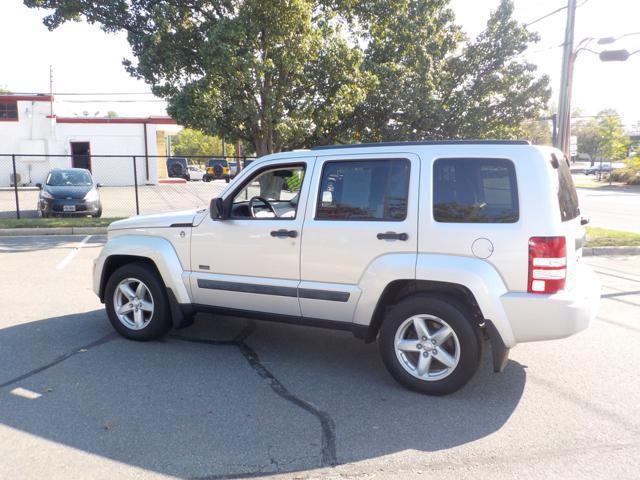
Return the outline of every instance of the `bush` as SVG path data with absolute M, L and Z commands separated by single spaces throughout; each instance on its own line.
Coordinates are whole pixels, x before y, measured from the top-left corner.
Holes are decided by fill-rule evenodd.
M 636 156 L 628 159 L 625 162 L 626 166 L 624 168 L 615 170 L 611 174 L 611 179 L 614 181 L 623 182 L 630 185 L 640 185 L 640 157 Z

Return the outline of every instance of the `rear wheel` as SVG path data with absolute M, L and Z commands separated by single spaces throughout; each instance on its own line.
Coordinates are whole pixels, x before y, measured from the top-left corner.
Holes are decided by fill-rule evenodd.
M 130 339 L 144 341 L 159 338 L 166 334 L 171 328 L 170 310 L 165 288 L 155 271 L 145 263 L 132 263 L 120 267 L 112 274 L 107 283 L 105 291 L 105 301 L 107 313 L 110 321 L 115 330 L 123 336 Z
M 394 379 L 407 388 L 430 395 L 444 395 L 458 390 L 470 380 L 479 366 L 481 353 L 481 337 L 479 327 L 474 324 L 471 316 L 463 305 L 452 299 L 429 294 L 415 294 L 403 300 L 391 309 L 384 321 L 380 330 L 379 347 L 384 364 Z

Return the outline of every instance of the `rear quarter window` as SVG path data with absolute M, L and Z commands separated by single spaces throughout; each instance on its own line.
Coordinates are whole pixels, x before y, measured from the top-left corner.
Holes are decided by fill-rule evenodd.
M 519 208 L 516 176 L 514 164 L 510 160 L 502 159 L 454 158 L 450 159 L 439 159 L 434 162 L 433 173 L 433 215 L 436 222 L 451 223 L 516 223 L 519 218 Z
M 565 159 L 558 160 L 554 153 L 552 156 L 552 164 L 555 168 L 557 164 L 558 184 L 558 202 L 562 221 L 568 221 L 573 219 L 580 215 L 579 203 L 577 193 L 573 181 L 568 163 Z

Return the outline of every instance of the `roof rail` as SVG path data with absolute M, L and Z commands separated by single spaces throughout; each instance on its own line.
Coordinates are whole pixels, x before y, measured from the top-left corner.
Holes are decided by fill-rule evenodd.
M 435 140 L 388 142 L 365 143 L 351 144 L 340 144 L 317 146 L 311 148 L 312 151 L 319 150 L 343 148 L 379 147 L 400 146 L 427 145 L 530 145 L 530 142 L 526 140 L 484 140 L 463 139 L 459 140 Z

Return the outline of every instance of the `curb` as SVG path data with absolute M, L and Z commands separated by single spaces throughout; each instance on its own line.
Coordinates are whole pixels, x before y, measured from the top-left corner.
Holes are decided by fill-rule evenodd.
M 583 256 L 589 256 L 612 255 L 640 255 L 640 247 L 636 246 L 605 246 L 601 247 L 583 247 Z
M 8 228 L 0 229 L 0 236 L 31 236 L 54 235 L 92 235 L 107 234 L 107 227 L 53 227 L 51 228 Z

